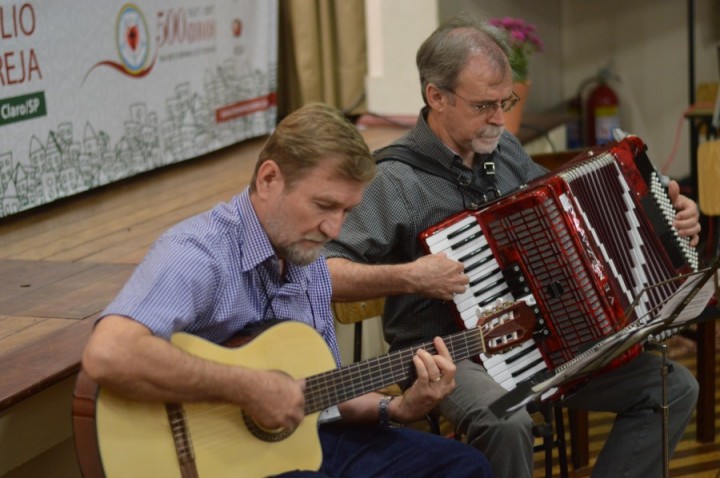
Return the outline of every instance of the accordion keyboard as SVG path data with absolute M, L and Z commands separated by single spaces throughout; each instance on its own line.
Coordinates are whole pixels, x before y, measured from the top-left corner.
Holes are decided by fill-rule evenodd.
M 460 319 L 467 329 L 475 327 L 482 311 L 495 305 L 499 302 L 518 300 L 513 294 L 513 290 L 508 284 L 500 266 L 495 258 L 475 216 L 471 213 L 446 228 L 436 232 L 425 239 L 425 244 L 430 253 L 444 253 L 450 258 L 461 262 L 464 266 L 464 272 L 469 276 L 469 285 L 464 293 L 456 295 L 453 300 Z M 483 365 L 491 376 L 507 390 L 512 390 L 519 382 L 548 369 L 534 341 L 528 341 L 520 346 L 503 353 L 491 356 L 480 355 Z M 532 296 L 525 295 L 521 298 L 531 304 L 535 302 Z
M 462 263 L 470 282 L 465 292 L 455 296 L 453 300 L 462 321 L 466 328 L 473 328 L 478 321 L 476 313 L 477 307 L 486 307 L 495 303 L 498 299 L 513 300 L 509 287 L 505 283 L 501 269 L 494 257 L 487 240 L 473 214 L 468 216 L 447 228 L 427 238 L 426 243 L 430 253 L 444 253 L 450 258 Z

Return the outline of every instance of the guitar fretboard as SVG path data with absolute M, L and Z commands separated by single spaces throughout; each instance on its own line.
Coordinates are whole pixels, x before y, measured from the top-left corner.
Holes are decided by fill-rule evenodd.
M 310 377 L 306 381 L 306 396 L 305 413 L 309 414 L 323 410 L 331 406 L 390 385 L 406 381 L 415 374 L 412 358 L 418 349 L 423 349 L 432 354 L 438 354 L 432 341 L 413 347 L 348 365 Z M 484 352 L 483 338 L 479 327 L 453 334 L 443 338 L 453 360 L 457 361 Z

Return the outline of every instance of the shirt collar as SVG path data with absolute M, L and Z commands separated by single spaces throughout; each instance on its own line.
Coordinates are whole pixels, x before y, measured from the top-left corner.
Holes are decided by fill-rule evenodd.
M 236 197 L 237 210 L 244 225 L 241 235 L 241 241 L 243 249 L 242 262 L 243 271 L 248 271 L 256 267 L 263 262 L 270 258 L 277 258 L 276 254 L 265 231 L 260 222 L 249 198 L 249 188 L 246 188 L 241 194 Z
M 429 111 L 429 107 L 425 106 L 420 112 L 417 123 L 413 131 L 413 139 L 422 151 L 428 156 L 435 159 L 446 167 L 449 168 L 455 158 L 461 158 L 439 139 L 431 129 L 427 122 L 427 115 Z
M 455 162 L 459 162 L 462 166 L 462 158 L 441 141 L 430 128 L 427 122 L 427 117 L 429 110 L 429 106 L 424 106 L 420 113 L 415 127 L 413 131 L 413 138 L 422 151 L 424 151 L 431 157 L 435 158 L 444 165 L 449 166 Z M 509 134 L 506 130 L 494 151 L 485 155 L 475 153 L 474 164 L 482 163 L 489 160 L 492 161 L 496 156 L 500 154 L 505 138 Z
M 241 264 L 243 272 L 250 271 L 266 261 L 270 260 L 274 262 L 277 268 L 279 259 L 268 237 L 257 216 L 249 197 L 249 188 L 246 188 L 236 199 L 238 212 L 245 226 L 242 230 L 241 239 L 243 250 Z M 288 282 L 293 282 L 305 285 L 309 280 L 307 268 L 286 262 L 286 269 L 285 276 Z

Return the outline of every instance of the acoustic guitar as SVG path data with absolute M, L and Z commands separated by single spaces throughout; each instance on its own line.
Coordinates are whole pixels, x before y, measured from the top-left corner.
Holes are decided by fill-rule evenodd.
M 437 354 L 432 342 L 337 368 L 327 344 L 314 329 L 303 323 L 289 321 L 273 326 L 240 348 L 227 348 L 186 333 L 175 333 L 171 338 L 172 344 L 189 353 L 210 361 L 253 368 L 282 370 L 295 378 L 306 377 L 305 402 L 306 419 L 292 432 L 265 430 L 258 426 L 235 405 L 212 403 L 165 404 L 133 401 L 94 384 L 84 383 L 85 391 L 79 394 L 80 382 L 76 387 L 74 415 L 78 453 L 84 473 L 116 477 L 254 477 L 269 476 L 296 469 L 316 470 L 320 467 L 322 456 L 317 429 L 320 413 L 329 407 L 353 398 L 414 377 L 413 355 L 419 347 Z M 517 302 L 480 319 L 475 328 L 456 333 L 444 338 L 452 357 L 456 361 L 481 353 L 492 354 L 531 339 L 535 323 L 536 312 L 523 302 Z M 87 438 L 88 420 L 94 421 L 97 443 L 88 445 Z M 85 420 L 84 429 L 78 429 L 78 420 Z M 94 407 L 87 405 L 95 394 Z M 84 373 L 83 380 L 91 380 Z

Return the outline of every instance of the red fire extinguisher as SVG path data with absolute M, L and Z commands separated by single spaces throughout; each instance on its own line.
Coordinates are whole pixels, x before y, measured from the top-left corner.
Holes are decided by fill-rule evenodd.
M 599 74 L 597 78 L 599 82 L 589 93 L 586 102 L 586 145 L 602 145 L 607 143 L 613 141 L 612 130 L 620 127 L 619 114 L 619 101 L 617 95 L 607 83 L 610 73 L 608 69 L 604 69 Z

